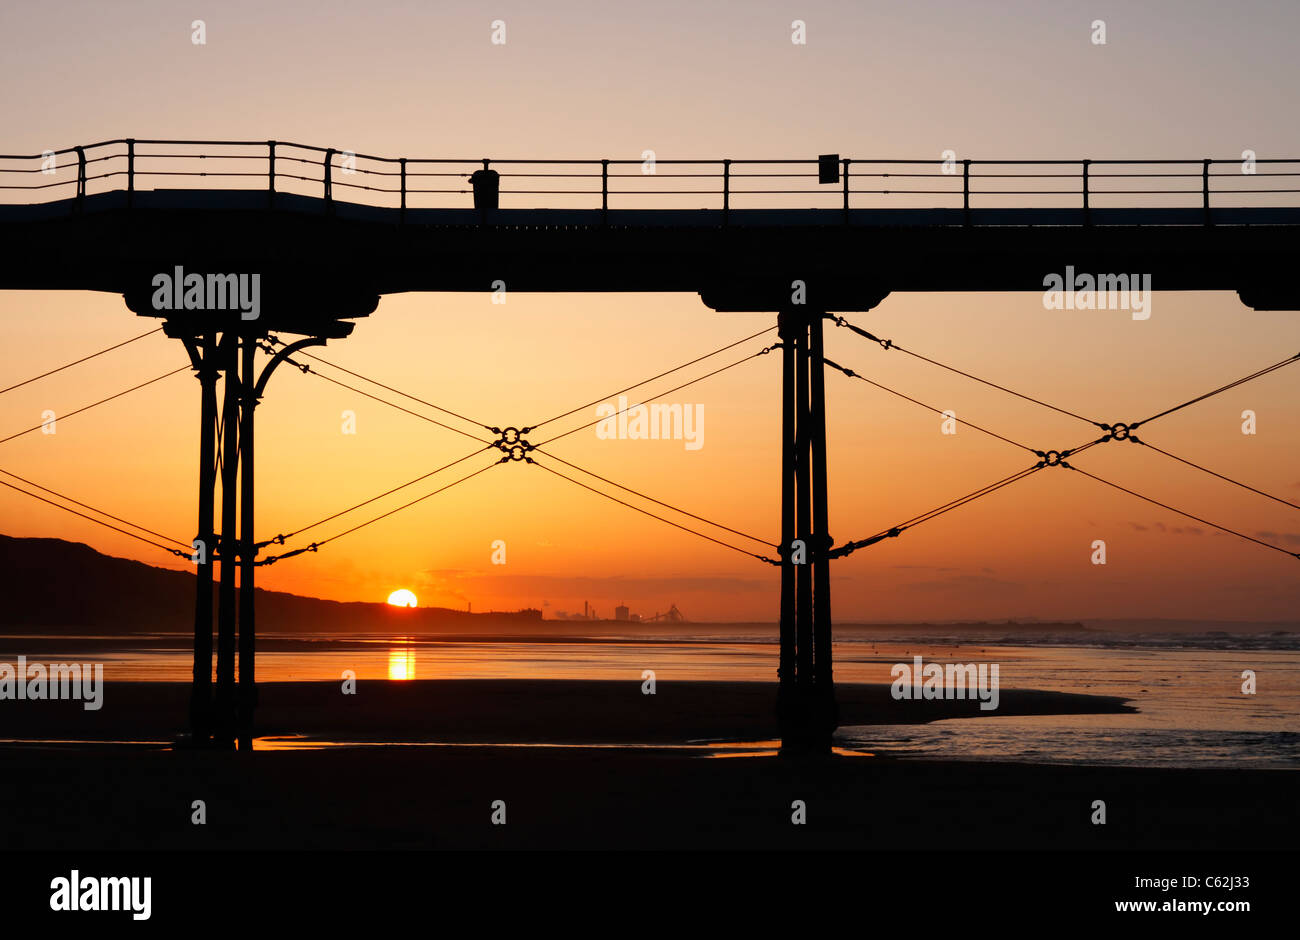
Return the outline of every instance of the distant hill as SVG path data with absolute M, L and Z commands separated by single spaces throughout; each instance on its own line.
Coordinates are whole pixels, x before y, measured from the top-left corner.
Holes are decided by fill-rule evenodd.
M 192 630 L 195 578 L 191 571 L 165 569 L 99 553 L 85 544 L 49 538 L 16 538 L 0 535 L 0 635 L 27 632 L 110 634 L 140 632 L 182 632 Z M 307 634 L 338 633 L 418 633 L 551 639 L 631 635 L 666 639 L 699 635 L 777 636 L 776 623 L 733 622 L 645 623 L 622 621 L 543 620 L 541 610 L 475 613 L 436 607 L 405 609 L 381 603 L 341 602 L 257 589 L 257 610 L 259 631 Z M 1144 619 L 1053 622 L 1025 618 L 1016 620 L 939 623 L 864 622 L 838 621 L 836 633 L 895 634 L 915 636 L 1004 633 L 1163 633 L 1225 631 L 1229 633 L 1296 632 L 1300 627 L 1295 621 L 1268 623 Z
M 163 569 L 135 561 L 103 555 L 84 544 L 48 538 L 16 538 L 0 535 L 0 634 L 36 629 L 45 632 L 84 631 L 90 633 L 181 631 L 193 629 L 195 576 L 192 572 Z M 356 632 L 499 632 L 512 629 L 522 633 L 542 625 L 541 611 L 531 610 L 508 613 L 473 613 L 443 608 L 398 608 L 384 603 L 340 602 L 257 589 L 258 630 L 313 633 Z

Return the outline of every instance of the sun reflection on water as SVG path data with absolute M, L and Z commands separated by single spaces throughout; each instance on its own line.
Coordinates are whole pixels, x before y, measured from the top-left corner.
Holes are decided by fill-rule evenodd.
M 388 680 L 409 680 L 415 678 L 416 670 L 415 652 L 413 648 L 408 646 L 390 648 L 388 662 Z

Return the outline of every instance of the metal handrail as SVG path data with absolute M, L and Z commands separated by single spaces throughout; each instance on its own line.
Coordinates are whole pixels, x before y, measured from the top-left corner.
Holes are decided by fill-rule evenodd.
M 514 159 L 389 157 L 283 141 L 120 138 L 36 154 L 0 155 L 0 190 L 41 192 L 74 183 L 71 179 L 10 185 L 9 174 L 57 174 L 60 156 L 76 155 L 76 210 L 84 208 L 88 184 L 124 176 L 127 207 L 136 205 L 139 179 L 180 177 L 243 181 L 264 179 L 269 205 L 273 207 L 285 181 L 318 185 L 328 213 L 334 208 L 334 186 L 396 197 L 403 222 L 412 195 L 464 195 L 470 188 L 430 188 L 410 185 L 417 178 L 467 178 L 470 167 L 496 170 L 502 181 L 589 180 L 592 188 L 500 187 L 502 196 L 598 197 L 602 220 L 608 222 L 612 197 L 691 196 L 719 198 L 724 225 L 728 222 L 737 196 L 837 196 L 847 224 L 855 196 L 951 197 L 969 224 L 975 197 L 1078 197 L 1086 224 L 1092 220 L 1097 196 L 1197 197 L 1207 225 L 1211 222 L 1212 196 L 1300 195 L 1300 188 L 1222 185 L 1234 176 L 1249 184 L 1256 177 L 1300 179 L 1300 158 L 1255 158 L 1252 164 L 1279 168 L 1233 172 L 1221 168 L 1243 164 L 1239 159 L 1019 159 L 979 160 L 927 159 L 835 158 L 838 187 L 816 182 L 802 189 L 779 184 L 767 189 L 759 182 L 818 178 L 819 159 L 656 158 L 649 174 L 644 160 L 632 158 Z M 1200 177 L 1199 188 L 1104 188 L 1120 180 L 1190 180 Z M 640 187 L 626 181 L 642 180 L 700 180 L 699 188 Z M 266 161 L 265 170 L 233 170 L 221 161 Z M 202 170 L 157 168 L 160 162 L 202 161 Z M 124 159 L 126 168 L 90 174 L 87 167 Z M 933 188 L 907 181 L 951 179 L 951 188 Z M 393 180 L 397 186 L 347 181 L 344 177 L 359 174 L 367 180 Z M 41 161 L 35 167 L 7 167 L 6 162 Z M 658 174 L 658 166 L 691 170 Z M 914 172 L 918 167 L 938 167 L 939 173 Z M 175 151 L 185 147 L 206 149 L 195 154 Z M 1127 172 L 1097 172 L 1098 168 L 1127 168 Z M 901 189 L 884 182 L 893 179 L 907 182 Z M 641 174 L 616 170 L 641 165 Z M 1068 188 L 1039 188 L 1048 181 Z M 285 166 L 305 168 L 297 173 L 285 172 Z M 1076 172 L 1050 172 L 1063 167 L 1077 168 Z M 771 172 L 751 172 L 766 166 Z

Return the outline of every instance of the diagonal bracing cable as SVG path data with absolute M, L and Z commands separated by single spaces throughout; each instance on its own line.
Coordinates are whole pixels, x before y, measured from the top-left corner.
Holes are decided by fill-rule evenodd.
M 835 558 L 850 554 L 860 548 L 875 544 L 887 538 L 896 537 L 907 529 L 914 527 L 1022 480 L 1048 466 L 1044 461 L 1036 464 L 921 514 L 904 521 L 864 539 L 852 541 L 833 549 L 828 553 L 828 557 Z
M 3 394 L 90 360 L 109 352 L 120 348 L 161 331 L 163 327 L 159 327 L 98 351 L 69 363 L 0 390 L 0 394 Z
M 1022 399 L 1098 427 L 1104 427 L 1101 423 L 1039 399 L 1035 398 L 929 358 L 900 346 L 887 339 L 882 340 L 869 332 L 850 323 L 844 317 L 830 317 L 836 325 L 848 328 L 853 332 L 882 346 L 885 350 L 896 349 L 905 354 Z
M 729 370 L 768 353 L 775 348 L 780 348 L 778 344 L 766 347 L 750 355 L 677 386 L 659 393 L 638 403 L 616 411 L 607 416 L 603 416 L 567 431 L 563 432 L 533 446 L 540 447 L 588 428 L 635 408 Z
M 550 459 L 555 460 L 573 469 L 649 501 L 712 526 L 772 548 L 780 548 L 777 544 L 695 514 L 618 483 L 548 452 L 544 452 L 535 447 L 532 453 L 541 453 Z
M 1129 425 L 1129 429 L 1134 429 L 1160 418 L 1261 377 L 1295 362 L 1300 360 L 1300 352 L 1294 355 L 1227 384 L 1210 392 L 1201 395 L 1142 420 Z
M 1114 426 L 1092 420 L 897 346 L 890 340 L 882 340 L 867 331 L 848 323 L 843 317 L 831 317 L 837 325 L 849 328 L 853 332 L 880 345 L 885 349 L 895 348 L 907 354 L 981 383 L 1094 425 L 1108 432 L 1105 436 L 1069 451 L 1061 452 L 1060 457 L 1076 454 L 1098 444 L 1117 439 L 1113 434 Z M 1297 353 L 1206 393 L 1195 397 L 1126 427 L 1129 432 L 1158 419 L 1274 372 L 1300 359 Z M 1215 528 L 1300 559 L 1300 554 L 1206 520 L 1080 470 L 1062 460 L 1061 465 L 1148 502 Z M 1294 508 L 1300 507 L 1296 504 L 1182 458 L 1129 434 L 1128 439 L 1182 463 L 1257 494 Z M 886 391 L 933 410 L 937 409 L 883 386 L 827 360 L 827 364 L 853 377 L 860 378 Z M 901 529 L 897 527 L 858 543 L 851 543 L 831 554 L 873 543 L 899 533 Z M 1020 447 L 1025 446 L 972 424 L 977 429 Z M 1042 451 L 1033 451 L 1041 456 L 1046 456 Z
M 492 449 L 492 445 L 488 445 L 408 481 L 342 510 L 286 533 L 280 534 L 269 540 L 257 543 L 258 548 L 272 544 L 283 544 L 289 539 L 303 532 L 344 515 L 415 484 L 488 450 Z
M 1293 508 L 1300 509 L 1300 505 L 1269 493 L 1190 461 L 1164 450 L 1146 441 L 1134 437 L 1130 437 L 1134 442 L 1173 459 L 1181 463 L 1247 490 Z
M 539 462 L 534 461 L 534 465 L 591 492 L 664 523 L 731 550 L 769 564 L 780 564 L 776 560 L 752 552 L 657 515 L 579 481 Z
M 4 481 L 0 479 L 0 486 L 6 487 L 104 527 L 151 545 L 176 556 L 186 558 L 191 557 L 189 552 L 172 548 L 133 532 L 120 528 L 102 520 L 90 516 Z
M 829 359 L 823 358 L 824 364 L 837 370 L 849 377 L 858 379 L 891 394 L 941 415 L 947 415 L 943 410 L 927 404 L 874 381 Z M 985 434 L 1032 453 L 1038 453 L 1035 449 L 1006 437 L 974 423 L 963 419 L 962 423 Z
M 343 382 L 314 369 L 306 363 L 300 363 L 291 358 L 285 358 L 285 362 L 296 367 L 304 373 L 312 375 L 417 418 L 484 444 L 492 444 L 475 435 L 427 416 Z
M 346 368 L 300 349 L 296 354 L 313 360 L 400 396 L 471 424 L 484 430 L 491 430 L 491 426 L 467 417 L 456 412 Z M 268 337 L 271 342 L 286 345 L 276 337 Z
M 598 399 L 537 423 L 531 426 L 533 430 L 579 412 L 671 374 L 703 361 L 751 340 L 755 339 L 768 333 L 777 327 L 770 327 L 736 341 L 690 361 Z
M 84 412 L 179 373 L 190 370 L 192 366 L 186 365 L 157 377 L 91 404 L 59 416 L 56 420 L 65 420 L 70 417 Z M 41 429 L 45 424 L 40 424 L 0 439 L 0 445 L 16 438 Z
M 27 485 L 115 521 L 159 538 L 189 548 L 193 547 L 189 543 L 152 530 L 124 519 L 80 501 L 11 472 L 0 468 L 0 474 L 13 478 Z
M 1125 487 L 1096 476 L 1072 465 L 1062 465 L 1096 481 L 1160 507 L 1224 532 L 1247 540 L 1298 559 L 1300 559 L 1300 552 L 1291 552 L 1286 549 L 1238 531 L 1223 526 L 1156 500 Z
M 303 363 L 297 363 L 290 357 L 287 362 L 304 372 L 308 372 L 333 383 L 412 415 L 473 439 L 486 444 L 485 447 L 453 462 L 382 493 L 378 495 L 339 512 L 293 531 L 276 537 L 265 542 L 258 543 L 260 547 L 274 543 L 283 544 L 285 540 L 308 529 L 345 514 L 417 482 L 458 463 L 495 446 L 497 442 L 485 442 L 476 437 L 458 429 L 451 427 L 426 416 L 419 414 L 394 403 L 370 394 L 334 379 L 315 370 Z M 445 487 L 391 511 L 320 542 L 315 542 L 304 548 L 298 549 L 262 560 L 257 564 L 270 564 L 280 559 L 290 557 L 308 551 L 315 551 L 321 546 L 333 540 L 379 520 L 408 507 L 474 476 L 502 461 L 498 461 Z M 570 463 L 548 453 L 547 456 L 599 479 L 610 484 L 633 493 L 646 499 L 705 522 L 708 524 L 760 542 L 765 545 L 772 545 L 772 543 L 738 531 L 695 515 L 662 502 L 646 495 L 630 489 Z M 640 386 L 704 360 L 771 331 L 771 327 L 744 338 L 705 355 L 697 358 L 644 381 L 628 387 L 619 392 L 613 393 L 617 395 Z M 672 393 L 735 367 L 754 358 L 765 354 L 775 347 L 768 347 L 742 359 L 661 393 L 657 397 Z M 383 384 L 340 367 L 334 366 L 349 374 L 398 394 L 425 405 L 450 414 L 474 424 L 479 424 L 463 416 L 447 410 Z M 600 418 L 571 430 L 552 437 L 538 445 L 534 445 L 531 449 L 535 450 L 543 445 L 581 430 L 608 419 Z M 529 430 L 554 421 L 582 410 L 605 399 L 601 399 L 594 402 L 556 416 L 537 425 L 533 425 Z M 706 539 L 717 542 L 765 561 L 771 561 L 765 558 L 727 544 L 701 533 L 695 533 Z M 579 485 L 619 502 L 623 502 L 577 481 L 572 481 Z M 690 532 L 695 532 L 668 520 L 661 520 Z M 313 356 L 310 357 L 333 367 L 333 364 Z M 477 425 L 487 430 L 494 430 L 486 425 Z M 623 503 L 641 512 L 646 512 L 636 507 Z M 558 475 L 564 476 L 550 468 L 545 468 Z M 626 411 L 636 406 L 630 406 Z M 615 415 L 622 412 L 614 412 Z M 650 401 L 654 399 L 646 399 Z
M 307 552 L 314 552 L 325 545 L 338 539 L 367 527 L 399 512 L 450 489 L 499 465 L 503 461 L 497 460 L 471 473 L 420 497 L 318 542 L 314 542 L 307 546 L 257 561 L 256 565 L 268 565 L 282 559 L 295 556 Z

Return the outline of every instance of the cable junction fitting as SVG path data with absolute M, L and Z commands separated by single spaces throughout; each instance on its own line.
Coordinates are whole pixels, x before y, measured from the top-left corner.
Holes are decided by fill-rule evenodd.
M 1034 451 L 1041 459 L 1036 467 L 1048 467 L 1061 466 L 1071 470 L 1070 465 L 1065 462 L 1065 458 L 1070 457 L 1074 452 L 1073 448 L 1061 451 L 1052 450 L 1046 451 Z
M 1127 424 L 1120 422 L 1112 424 L 1102 424 L 1098 426 L 1108 434 L 1101 440 L 1106 441 L 1114 440 L 1119 441 L 1128 440 L 1134 443 L 1142 443 L 1132 432 L 1136 430 L 1142 422 Z
M 503 428 L 491 427 L 487 429 L 499 436 L 497 440 L 492 442 L 492 446 L 502 451 L 504 455 L 499 462 L 520 461 L 528 463 L 535 463 L 528 453 L 535 449 L 533 445 L 524 439 L 524 435 L 535 429 L 531 427 L 518 428 L 510 427 Z

